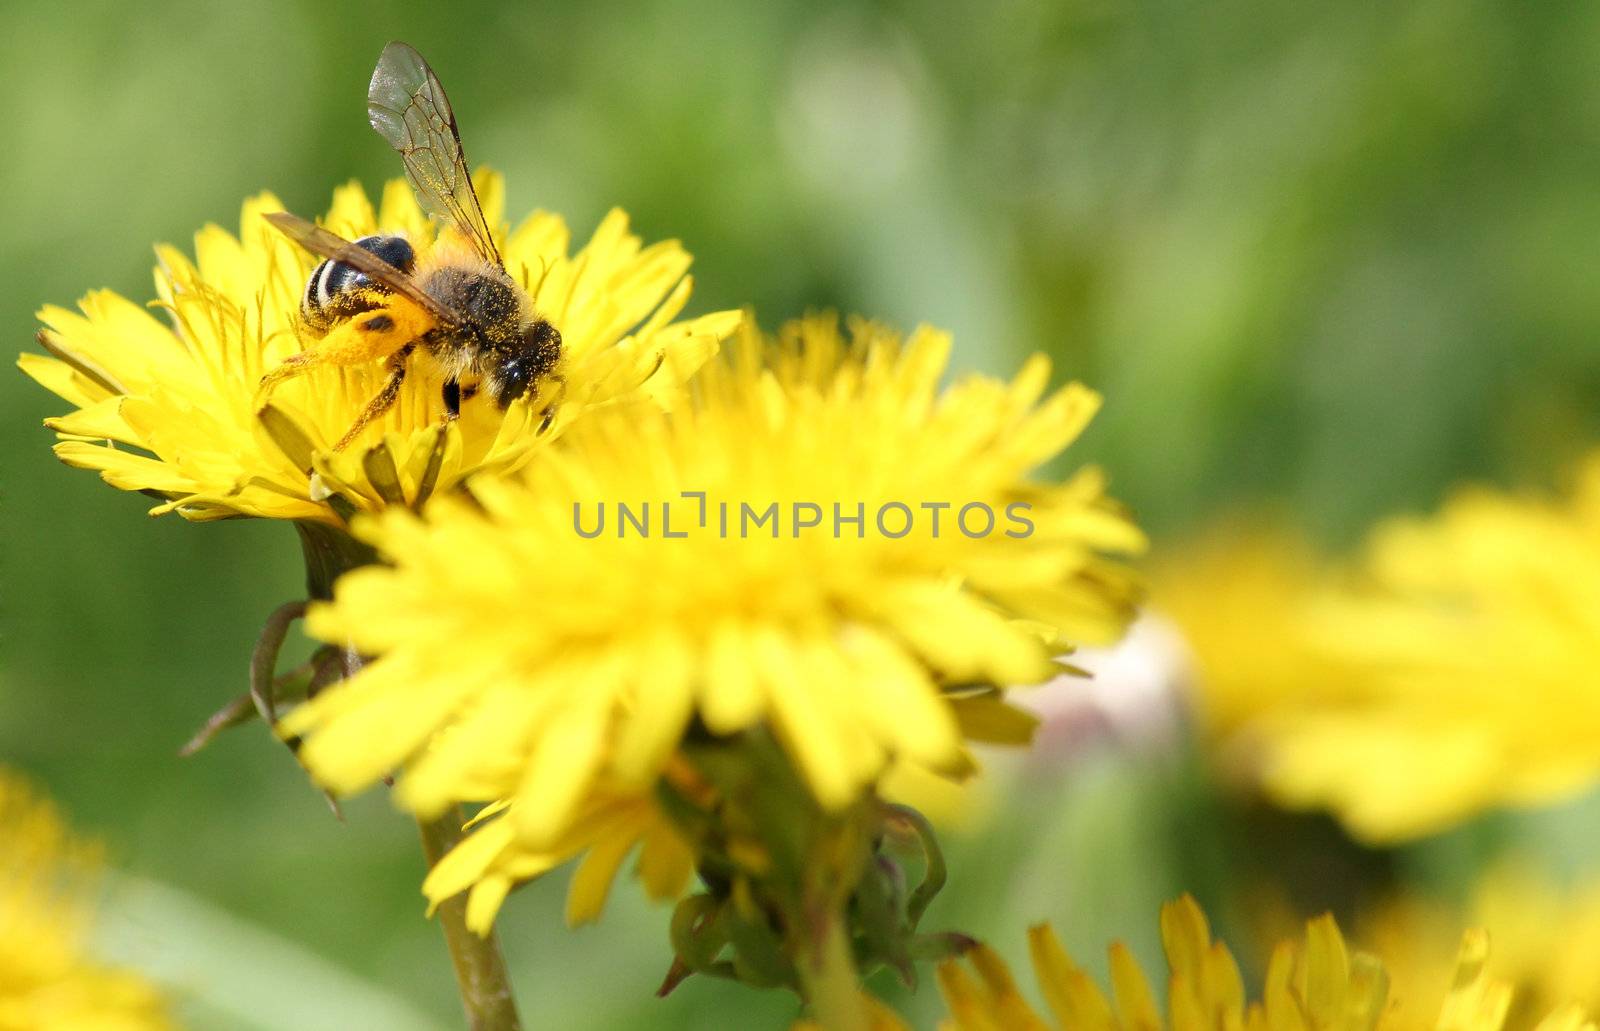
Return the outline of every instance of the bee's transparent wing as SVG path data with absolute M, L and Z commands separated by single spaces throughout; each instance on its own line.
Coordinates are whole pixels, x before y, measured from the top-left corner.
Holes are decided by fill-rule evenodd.
M 409 179 L 423 208 L 436 218 L 451 225 L 467 237 L 481 257 L 499 267 L 504 267 L 478 200 L 462 150 L 455 119 L 442 85 L 421 55 L 409 45 L 398 41 L 387 44 L 378 61 L 369 86 L 368 109 L 370 125 L 401 154 Z
M 313 223 L 287 212 L 272 212 L 263 217 L 291 239 L 312 253 L 353 267 L 394 292 L 415 302 L 436 319 L 447 325 L 460 325 L 465 320 L 423 290 L 414 279 L 370 251 Z

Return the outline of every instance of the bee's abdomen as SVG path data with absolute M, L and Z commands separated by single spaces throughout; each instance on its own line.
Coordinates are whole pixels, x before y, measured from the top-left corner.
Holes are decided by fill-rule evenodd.
M 302 298 L 301 313 L 306 326 L 315 332 L 325 332 L 334 324 L 373 307 L 372 293 L 387 293 L 387 288 L 352 266 L 332 260 L 323 260 L 312 272 Z M 400 271 L 410 274 L 415 264 L 415 254 L 409 242 L 404 237 L 372 235 L 354 241 L 357 245 L 381 258 Z

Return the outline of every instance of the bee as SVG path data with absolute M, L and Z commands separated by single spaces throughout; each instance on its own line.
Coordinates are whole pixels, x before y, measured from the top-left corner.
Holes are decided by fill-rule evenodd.
M 388 378 L 334 448 L 341 451 L 396 402 L 413 356 L 424 356 L 444 373 L 443 401 L 447 420 L 459 417 L 462 403 L 482 389 L 502 411 L 548 377 L 559 381 L 556 371 L 562 353 L 560 332 L 536 311 L 526 291 L 507 273 L 473 186 L 454 115 L 442 86 L 422 55 L 405 43 L 391 42 L 383 49 L 370 82 L 367 105 L 370 124 L 401 155 L 407 177 L 423 209 L 441 225 L 436 245 L 419 258 L 409 241 L 399 236 L 369 236 L 352 242 L 286 211 L 264 216 L 300 246 L 324 259 L 311 274 L 302 297 L 300 323 L 313 344 L 262 377 L 258 398 L 264 399 L 278 383 L 320 365 L 353 366 L 383 359 Z

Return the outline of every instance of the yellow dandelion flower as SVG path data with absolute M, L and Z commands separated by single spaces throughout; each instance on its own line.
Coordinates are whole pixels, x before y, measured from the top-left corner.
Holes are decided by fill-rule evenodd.
M 987 946 L 975 947 L 964 960 L 945 961 L 937 974 L 951 1016 L 940 1026 L 947 1031 L 1215 1031 L 1394 1031 L 1433 1028 L 1443 1031 L 1502 1031 L 1512 1000 L 1511 986 L 1487 974 L 1488 937 L 1480 931 L 1469 931 L 1462 940 L 1451 982 L 1433 1006 L 1434 1018 L 1414 1023 L 1397 1020 L 1385 967 L 1376 956 L 1350 949 L 1331 915 L 1308 921 L 1302 938 L 1281 941 L 1271 956 L 1260 1001 L 1247 1003 L 1239 967 L 1225 944 L 1213 940 L 1203 910 L 1187 895 L 1163 907 L 1160 925 L 1169 971 L 1164 1012 L 1144 973 L 1125 946 L 1114 944 L 1110 951 L 1112 991 L 1109 996 L 1073 961 L 1049 926 L 1034 927 L 1028 934 L 1032 964 L 1049 1017 L 1042 1015 L 1023 995 L 1003 960 Z M 1594 1028 L 1576 1007 L 1554 1012 L 1539 1025 L 1540 1031 L 1575 1031 Z
M 92 914 L 89 898 L 98 861 L 97 850 L 70 835 L 55 808 L 15 774 L 0 768 L 0 1031 L 160 1031 L 174 1026 L 157 991 L 134 973 L 97 966 L 87 955 L 84 943 Z
M 1493 939 L 1495 974 L 1515 988 L 1512 1023 L 1562 1004 L 1576 1003 L 1592 1011 L 1600 1006 L 1600 973 L 1593 960 L 1600 952 L 1600 879 L 1563 887 L 1525 863 L 1510 861 L 1493 867 L 1474 884 L 1464 906 L 1410 892 L 1388 899 L 1362 915 L 1357 925 L 1361 939 L 1384 957 L 1391 975 L 1393 1006 L 1402 1025 L 1422 1026 L 1418 1006 L 1438 997 L 1452 978 L 1447 951 L 1466 926 L 1484 928 Z
M 1309 544 L 1286 526 L 1264 517 L 1229 520 L 1157 558 L 1150 571 L 1149 606 L 1180 628 L 1191 665 L 1183 677 L 1202 730 L 1212 743 L 1225 743 L 1279 707 L 1341 701 L 1360 693 L 1360 676 L 1308 639 L 1307 610 L 1317 590 L 1333 575 Z
M 863 993 L 860 1001 L 866 1021 L 866 1031 L 910 1031 L 909 1027 L 900 1016 L 881 1001 L 870 995 Z M 822 1024 L 810 1019 L 801 1019 L 790 1025 L 790 1031 L 827 1031 Z
M 695 855 L 650 796 L 595 792 L 560 839 L 544 849 L 530 849 L 513 833 L 516 823 L 506 802 L 490 806 L 473 821 L 471 835 L 431 869 L 422 888 L 433 907 L 465 890 L 469 891 L 466 918 L 468 928 L 487 936 L 504 900 L 513 888 L 582 855 L 567 893 L 566 921 L 571 927 L 599 919 L 617 873 L 637 848 L 636 874 L 650 897 L 659 901 L 674 900 L 685 891 L 694 873 Z
M 1538 805 L 1573 796 L 1600 777 L 1600 701 L 1594 670 L 1600 651 L 1600 455 L 1584 465 L 1575 492 L 1562 502 L 1525 499 L 1479 489 L 1460 491 L 1435 518 L 1394 520 L 1375 531 L 1356 586 L 1321 599 L 1309 619 L 1307 633 L 1320 649 L 1356 674 L 1347 696 L 1330 705 L 1315 700 L 1280 708 L 1258 728 L 1264 785 L 1284 805 L 1331 808 L 1354 834 L 1368 842 L 1389 842 L 1431 833 L 1493 807 Z
M 309 275 L 317 261 L 262 218 L 283 206 L 269 193 L 245 202 L 238 236 L 212 224 L 197 233 L 193 260 L 169 245 L 157 248 L 155 312 L 108 291 L 90 292 L 73 311 L 53 306 L 42 309 L 40 341 L 51 355 L 23 355 L 21 369 L 76 408 L 46 423 L 60 438 L 55 452 L 68 465 L 97 470 L 109 484 L 163 498 L 152 514 L 175 511 L 194 521 L 252 515 L 342 525 L 345 516 L 394 504 L 417 504 L 431 491 L 447 489 L 475 470 L 510 468 L 542 437 L 556 433 L 588 411 L 634 400 L 669 405 L 682 382 L 738 323 L 735 311 L 676 321 L 690 296 L 689 256 L 674 240 L 644 246 L 621 211 L 611 211 L 584 247 L 571 254 L 568 228 L 558 216 L 537 211 L 512 229 L 502 227 L 503 182 L 497 174 L 481 173 L 477 188 L 510 276 L 537 294 L 536 304 L 562 335 L 564 388 L 513 403 L 504 414 L 486 397 L 467 402 L 459 420 L 445 425 L 440 374 L 418 366 L 406 380 L 397 403 L 341 452 L 333 449 L 388 376 L 381 363 L 349 368 L 320 366 L 277 387 L 263 412 L 256 396 L 260 379 L 306 343 L 297 318 Z M 350 240 L 380 232 L 408 236 L 420 258 L 434 245 L 435 232 L 403 180 L 389 182 L 376 209 L 356 183 L 338 189 L 323 224 Z M 543 412 L 559 399 L 551 425 Z
M 311 610 L 310 632 L 379 657 L 356 676 L 290 714 L 281 731 L 306 737 L 301 755 L 318 779 L 337 792 L 354 792 L 401 766 L 397 799 L 424 815 L 462 799 L 508 798 L 518 835 L 536 849 L 561 839 L 596 782 L 645 791 L 686 735 L 770 727 L 822 805 L 842 808 L 881 774 L 892 756 L 957 775 L 967 769 L 962 734 L 1003 737 L 1028 719 L 1005 707 L 989 685 L 1037 683 L 1059 670 L 1053 658 L 1072 642 L 1114 639 L 1129 619 L 1133 591 L 1126 568 L 1108 556 L 1140 549 L 1142 535 L 1104 495 L 1103 476 L 1090 468 L 1059 484 L 1029 483 L 1024 477 L 1068 446 L 1094 412 L 1098 397 L 1076 383 L 1043 398 L 1049 368 L 1041 356 L 1010 383 L 972 376 L 940 391 L 950 339 L 925 328 L 904 341 L 880 326 L 819 317 L 791 326 L 772 348 L 747 331 L 730 360 L 713 362 L 695 382 L 695 401 L 670 412 L 585 420 L 555 448 L 540 449 L 518 480 L 474 479 L 471 500 L 440 498 L 424 520 L 393 510 L 361 530 L 393 564 L 343 577 L 333 603 Z
M 463 891 L 468 891 L 467 927 L 486 936 L 506 898 L 517 887 L 581 857 L 569 888 L 566 917 L 570 927 L 599 919 L 617 874 L 637 847 L 636 874 L 649 897 L 659 902 L 681 898 L 691 883 L 697 857 L 652 794 L 629 794 L 594 789 L 582 804 L 582 810 L 562 837 L 548 847 L 532 848 L 515 834 L 516 821 L 506 816 L 511 803 L 502 800 L 485 807 L 468 825 L 469 836 L 429 872 L 422 889 L 433 907 Z M 965 786 L 908 763 L 896 763 L 887 771 L 878 789 L 887 801 L 913 806 L 923 813 L 932 808 L 934 821 L 962 816 Z M 708 790 L 681 759 L 669 760 L 668 769 L 680 790 L 704 797 Z

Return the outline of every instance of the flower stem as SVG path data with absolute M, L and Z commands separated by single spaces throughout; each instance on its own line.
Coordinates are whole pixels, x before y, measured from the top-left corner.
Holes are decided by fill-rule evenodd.
M 436 910 L 450 954 L 470 1031 L 522 1031 L 498 937 L 493 932 L 481 937 L 466 926 L 466 896 L 458 895 L 440 904 Z M 313 601 L 331 600 L 334 581 L 344 573 L 376 561 L 375 551 L 341 529 L 310 521 L 296 521 L 305 562 L 308 596 Z M 276 654 L 291 621 L 302 616 L 309 604 L 302 602 L 284 606 L 274 614 L 262 636 L 271 650 L 271 660 L 262 660 L 260 644 L 252 664 L 252 695 L 269 723 L 275 718 L 270 691 Z M 417 820 L 423 849 L 430 870 L 463 839 L 461 809 L 453 806 L 434 820 Z M 366 662 L 352 645 L 339 649 L 338 664 L 328 668 L 348 679 L 355 676 Z M 314 667 L 307 693 L 313 693 L 321 677 L 321 667 Z
M 845 921 L 840 913 L 834 911 L 821 914 L 812 929 L 819 939 L 805 943 L 796 965 L 802 995 L 814 1020 L 827 1031 L 868 1031 L 868 1022 L 861 998 L 861 989 Z
M 466 895 L 458 895 L 438 905 L 437 913 L 453 963 L 470 1031 L 520 1031 L 521 1027 L 503 957 L 495 933 L 480 937 L 466 926 Z M 462 818 L 458 808 L 453 807 L 436 820 L 418 820 L 423 847 L 430 869 L 462 839 Z

